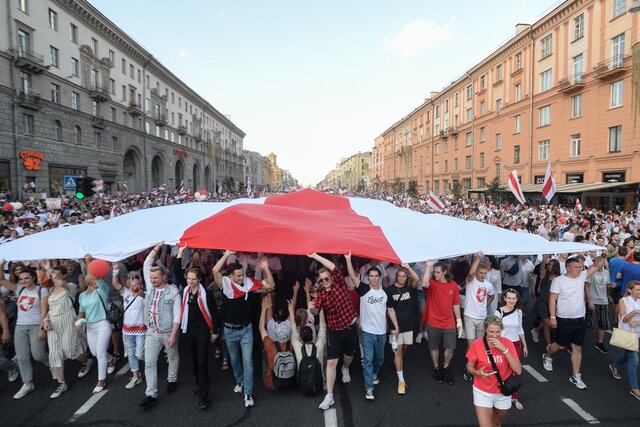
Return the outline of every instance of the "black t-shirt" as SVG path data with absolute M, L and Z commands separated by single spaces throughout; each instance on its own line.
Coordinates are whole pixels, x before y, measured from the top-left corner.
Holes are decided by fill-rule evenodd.
M 416 289 L 407 284 L 403 287 L 398 287 L 394 284 L 386 289 L 388 297 L 387 303 L 387 307 L 395 310 L 400 332 L 405 332 L 412 331 L 416 328 L 417 318 Z M 393 328 L 392 323 L 389 328 Z

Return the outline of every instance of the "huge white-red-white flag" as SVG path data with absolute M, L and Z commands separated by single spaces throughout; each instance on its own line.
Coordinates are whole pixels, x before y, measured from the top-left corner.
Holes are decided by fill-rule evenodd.
M 430 192 L 427 198 L 427 202 L 434 210 L 443 211 L 445 206 L 443 202 L 432 192 Z
M 508 178 L 508 186 L 511 191 L 520 203 L 525 204 L 526 202 L 525 198 L 520 185 L 518 178 L 517 170 L 513 170 L 510 174 Z
M 555 178 L 552 172 L 550 163 L 549 161 L 545 176 L 544 181 L 542 189 L 542 194 L 549 203 L 552 199 L 556 191 L 556 187 Z

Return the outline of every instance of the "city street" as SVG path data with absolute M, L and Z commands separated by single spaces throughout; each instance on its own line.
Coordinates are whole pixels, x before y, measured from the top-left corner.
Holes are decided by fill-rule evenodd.
M 408 388 L 406 396 L 396 394 L 396 380 L 389 350 L 380 376 L 381 382 L 377 389 L 373 403 L 364 399 L 360 364 L 351 368 L 352 380 L 350 384 L 337 386 L 335 410 L 324 412 L 317 407 L 324 396 L 310 397 L 302 396 L 297 390 L 281 393 L 269 391 L 263 387 L 261 377 L 257 373 L 254 394 L 256 406 L 245 410 L 241 395 L 232 393 L 234 382 L 231 371 L 221 371 L 221 361 L 212 358 L 211 371 L 212 407 L 205 411 L 195 409 L 197 399 L 190 394 L 194 384 L 190 371 L 190 360 L 186 348 L 182 347 L 178 390 L 168 397 L 165 392 L 166 364 L 161 360 L 159 404 L 145 412 L 138 405 L 144 397 L 144 384 L 132 390 L 124 389 L 129 377 L 125 362 L 120 362 L 115 373 L 110 376 L 107 391 L 92 398 L 91 391 L 95 384 L 96 368 L 84 380 L 74 377 L 80 366 L 67 362 L 69 391 L 56 400 L 48 399 L 55 386 L 42 366 L 36 366 L 35 392 L 18 401 L 11 398 L 18 388 L 19 382 L 8 384 L 5 375 L 0 380 L 0 407 L 10 410 L 11 417 L 3 420 L 5 426 L 21 425 L 42 426 L 65 424 L 104 426 L 111 425 L 211 425 L 222 426 L 245 425 L 365 426 L 406 425 L 476 425 L 470 384 L 464 382 L 460 376 L 463 363 L 463 342 L 459 341 L 460 348 L 452 364 L 455 375 L 454 386 L 435 384 L 427 363 L 426 342 L 413 346 L 407 356 L 405 372 Z M 615 348 L 606 356 L 593 349 L 595 332 L 589 331 L 583 366 L 583 377 L 589 388 L 582 392 L 569 383 L 569 355 L 563 352 L 554 357 L 554 372 L 545 372 L 539 359 L 544 345 L 532 343 L 527 332 L 531 354 L 524 362 L 523 383 L 520 399 L 525 407 L 523 411 L 510 410 L 505 420 L 507 425 L 582 425 L 598 423 L 602 425 L 637 426 L 640 418 L 640 403 L 630 396 L 625 371 L 623 380 L 617 381 L 609 373 L 607 366 L 614 358 Z

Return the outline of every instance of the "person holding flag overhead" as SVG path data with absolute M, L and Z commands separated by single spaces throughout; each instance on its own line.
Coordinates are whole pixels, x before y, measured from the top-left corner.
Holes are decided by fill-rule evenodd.
M 545 199 L 550 203 L 556 191 L 556 185 L 554 176 L 551 169 L 551 165 L 549 161 L 547 168 L 542 189 L 542 194 Z
M 518 202 L 524 205 L 526 202 L 518 177 L 517 170 L 513 170 L 508 178 L 508 186 L 511 191 L 514 195 Z

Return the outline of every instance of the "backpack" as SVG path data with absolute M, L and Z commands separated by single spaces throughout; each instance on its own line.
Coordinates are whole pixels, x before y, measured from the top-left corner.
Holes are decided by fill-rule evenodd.
M 283 352 L 280 346 L 280 343 L 274 341 L 277 351 L 274 360 L 272 374 L 274 386 L 277 390 L 285 390 L 291 388 L 296 383 L 296 364 L 294 356 L 290 350 L 288 344 Z
M 313 345 L 311 356 L 307 355 L 305 343 L 302 346 L 302 358 L 301 358 L 298 370 L 298 384 L 302 393 L 302 394 L 310 396 L 315 395 L 323 389 L 323 382 L 322 369 L 319 361 L 317 358 L 317 349 L 315 345 Z

